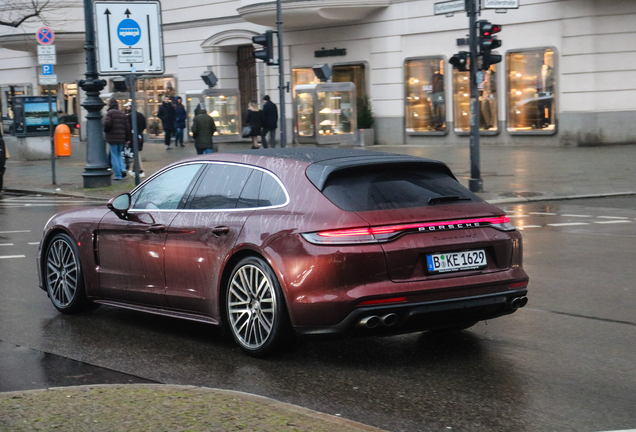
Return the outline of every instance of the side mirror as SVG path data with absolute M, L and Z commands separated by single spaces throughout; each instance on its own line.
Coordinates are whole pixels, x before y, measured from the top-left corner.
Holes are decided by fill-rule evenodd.
M 131 203 L 131 195 L 128 193 L 124 193 L 122 194 L 110 199 L 107 204 L 107 207 L 118 214 L 125 214 L 130 209 Z

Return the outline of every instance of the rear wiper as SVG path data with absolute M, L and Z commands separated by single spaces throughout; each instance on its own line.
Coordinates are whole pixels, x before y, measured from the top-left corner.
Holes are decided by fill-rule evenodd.
M 448 196 L 441 196 L 429 198 L 428 203 L 430 204 L 434 204 L 448 202 L 464 200 L 469 200 L 472 198 L 466 197 L 462 197 L 454 195 L 450 195 Z

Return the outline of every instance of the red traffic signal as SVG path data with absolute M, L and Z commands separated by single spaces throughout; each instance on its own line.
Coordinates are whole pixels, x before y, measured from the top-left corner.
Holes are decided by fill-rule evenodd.
M 478 22 L 480 34 L 480 37 L 490 37 L 495 34 L 500 32 L 502 28 L 502 26 L 501 25 L 493 24 L 487 21 L 483 20 L 482 20 Z

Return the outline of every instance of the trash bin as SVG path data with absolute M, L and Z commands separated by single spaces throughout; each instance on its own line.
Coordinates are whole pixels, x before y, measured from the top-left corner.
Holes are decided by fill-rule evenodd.
M 54 138 L 55 156 L 60 157 L 66 157 L 71 156 L 71 133 L 69 127 L 65 124 L 60 124 L 55 128 Z

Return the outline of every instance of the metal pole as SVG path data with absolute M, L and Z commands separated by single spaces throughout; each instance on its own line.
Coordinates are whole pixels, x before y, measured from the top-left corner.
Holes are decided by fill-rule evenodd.
M 285 107 L 285 92 L 286 88 L 284 82 L 284 61 L 282 15 L 281 0 L 277 0 L 276 6 L 277 6 L 277 23 L 278 46 L 279 68 L 279 81 L 280 103 L 280 136 L 281 142 L 280 144 L 281 148 L 285 148 L 287 143 L 287 139 Z
M 139 185 L 140 181 L 139 170 L 140 172 L 139 161 L 139 154 L 138 127 L 137 116 L 136 101 L 135 97 L 136 93 L 136 76 L 133 74 L 129 74 L 128 79 L 131 96 L 131 112 L 133 141 L 133 164 L 135 175 L 135 185 Z
M 80 80 L 79 85 L 86 93 L 86 99 L 82 105 L 88 111 L 86 128 L 87 132 L 87 144 L 86 159 L 87 163 L 83 175 L 85 188 L 107 187 L 111 185 L 111 173 L 108 169 L 108 163 L 104 142 L 101 110 L 104 104 L 99 96 L 100 92 L 106 85 L 106 81 L 98 79 L 95 49 L 95 34 L 93 18 L 93 0 L 84 0 L 85 34 L 85 45 L 87 69 L 85 75 L 87 80 Z
M 54 137 L 53 120 L 52 104 L 51 85 L 47 85 L 48 97 L 49 121 L 50 136 L 51 156 L 52 181 L 52 185 L 56 185 L 55 153 Z
M 466 0 L 466 9 L 469 16 L 470 52 L 470 151 L 471 177 L 469 180 L 469 189 L 473 192 L 479 192 L 483 190 L 483 183 L 480 172 L 480 155 L 479 106 L 478 93 L 477 74 L 478 66 L 477 62 L 478 48 L 478 41 L 476 25 L 477 5 L 477 0 Z

